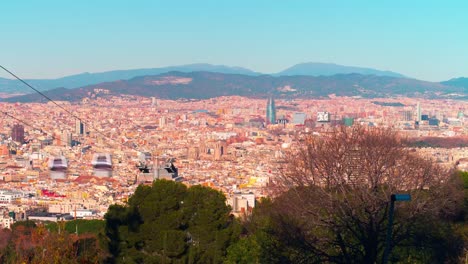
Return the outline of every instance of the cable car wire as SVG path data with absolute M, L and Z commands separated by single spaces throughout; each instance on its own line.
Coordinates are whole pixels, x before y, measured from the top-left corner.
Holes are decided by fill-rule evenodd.
M 0 111 L 0 112 L 9 117 L 25 125 L 26 126 L 30 127 L 41 132 L 41 133 L 52 134 L 47 132 L 42 129 L 38 128 L 23 120 L 12 115 L 7 112 L 3 111 Z M 51 139 L 56 139 L 53 135 L 49 135 L 53 138 Z
M 0 69 L 1 68 L 19 81 L 21 82 L 45 98 L 49 101 L 57 106 L 66 112 L 70 115 L 86 125 L 88 127 L 104 137 L 120 145 L 133 150 L 139 151 L 139 150 L 126 145 L 106 135 L 99 130 L 85 122 L 84 121 L 83 119 L 77 116 L 67 109 L 59 104 L 49 97 L 35 88 L 27 82 L 12 72 L 2 65 L 0 65 Z

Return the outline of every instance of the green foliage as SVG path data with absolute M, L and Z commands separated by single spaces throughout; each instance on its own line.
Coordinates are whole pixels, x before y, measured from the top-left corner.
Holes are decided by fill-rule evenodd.
M 139 186 L 129 201 L 127 206 L 111 206 L 105 217 L 106 221 L 106 235 L 108 239 L 108 247 L 112 257 L 109 262 L 162 263 L 222 263 L 225 257 L 227 247 L 238 237 L 236 221 L 230 215 L 230 209 L 225 202 L 225 198 L 223 194 L 210 188 L 198 186 L 187 188 L 184 184 L 163 180 L 154 181 L 152 186 Z
M 258 247 L 258 263 L 288 263 L 285 253 L 284 243 L 279 242 L 280 236 L 276 233 L 280 231 L 277 225 L 277 211 L 271 199 L 267 198 L 262 198 L 257 204 L 253 211 L 253 214 L 250 216 L 245 224 L 249 237 L 254 240 Z
M 64 231 L 70 233 L 75 233 L 78 229 L 78 234 L 93 234 L 98 235 L 104 233 L 105 225 L 105 221 L 101 220 L 90 220 L 78 219 L 64 222 L 64 228 L 63 226 Z M 58 232 L 58 223 L 54 222 L 45 222 L 44 227 L 48 230 L 52 232 Z
M 19 221 L 14 223 L 14 224 L 10 227 L 14 230 L 21 226 L 22 227 L 28 228 L 32 228 L 36 227 L 36 223 L 35 222 L 30 220 L 25 220 L 27 221 Z
M 257 242 L 257 238 L 254 236 L 249 236 L 240 239 L 240 240 L 230 246 L 227 250 L 227 258 L 225 263 L 230 264 L 251 264 L 260 263 L 260 247 Z
M 461 178 L 463 183 L 464 189 L 468 189 L 468 171 L 459 171 L 458 173 L 460 178 Z
M 103 232 L 104 231 L 105 223 L 103 220 L 90 220 L 76 219 L 78 220 L 67 221 L 65 224 L 65 230 L 70 233 L 75 233 L 77 229 L 78 230 L 78 234 L 84 234 L 89 233 L 97 235 Z
M 375 208 L 382 213 L 372 215 L 377 218 L 369 225 L 361 221 L 369 213 L 353 197 L 360 194 L 357 190 L 351 193 L 330 196 L 337 202 L 347 202 L 352 210 L 322 221 L 333 221 L 333 228 L 319 223 L 311 225 L 308 218 L 303 218 L 290 209 L 291 199 L 299 193 L 307 191 L 306 202 L 319 201 L 316 215 L 325 217 L 326 213 L 320 209 L 326 201 L 313 189 L 305 188 L 288 192 L 274 199 L 263 198 L 242 224 L 230 215 L 230 209 L 223 194 L 207 187 L 195 186 L 188 188 L 183 184 L 163 180 L 154 182 L 152 186 L 139 186 L 127 205 L 111 205 L 104 220 L 77 220 L 66 222 L 37 225 L 33 221 L 18 222 L 14 224 L 11 231 L 2 230 L 0 234 L 0 263 L 43 263 L 47 259 L 47 263 L 98 263 L 103 261 L 110 263 L 304 263 L 366 263 L 362 253 L 365 247 L 372 243 L 383 243 L 388 217 L 384 208 Z M 389 262 L 408 263 L 455 263 L 461 259 L 462 252 L 468 248 L 468 225 L 466 220 L 468 195 L 468 172 L 457 172 L 445 185 L 437 188 L 412 192 L 414 199 L 429 199 L 433 191 L 445 193 L 449 190 L 464 192 L 464 204 L 460 199 L 451 202 L 455 212 L 452 216 L 428 212 L 420 214 L 409 222 L 405 220 L 412 213 L 410 203 L 397 204 L 394 231 L 395 242 Z M 382 248 L 378 248 L 376 259 L 380 260 Z M 344 251 L 339 243 L 345 244 L 348 250 Z M 107 251 L 110 257 L 104 261 Z M 79 237 L 75 234 L 78 225 Z M 58 232 L 59 224 L 62 232 Z
M 422 215 L 414 220 L 407 236 L 405 240 L 395 248 L 392 253 L 392 262 L 411 263 L 452 263 L 456 262 L 457 258 L 461 253 L 463 248 L 463 239 L 460 235 L 456 233 L 454 227 L 451 223 L 430 215 Z
M 453 225 L 455 230 L 454 232 L 462 238 L 464 242 L 465 260 L 468 259 L 468 173 L 467 171 L 461 172 L 463 171 L 459 171 L 455 174 L 461 179 L 461 183 L 463 186 L 464 191 L 463 206 L 460 216 L 462 216 L 458 219 L 459 221 Z
M 43 222 L 42 224 L 44 225 L 45 229 L 49 231 L 50 232 L 58 232 L 58 223 L 56 222 Z
M 361 234 L 359 229 L 363 222 L 355 222 L 350 217 L 346 223 L 346 228 L 341 228 L 339 223 L 335 223 L 335 227 L 340 229 L 334 230 L 326 227 L 312 226 L 285 211 L 283 202 L 284 197 L 280 196 L 273 201 L 269 199 L 263 199 L 254 210 L 252 215 L 245 224 L 247 236 L 243 238 L 228 248 L 227 263 L 234 263 L 365 263 L 364 256 L 359 254 L 363 249 L 365 244 L 356 239 L 352 234 Z M 396 225 L 394 232 L 401 241 L 393 248 L 390 261 L 401 263 L 433 263 L 456 262 L 463 249 L 463 241 L 467 241 L 468 232 L 466 226 L 461 224 L 455 225 L 448 219 L 441 219 L 437 215 L 423 214 L 409 223 L 404 221 L 408 210 L 403 206 L 399 204 L 395 221 Z M 327 244 L 317 238 L 333 241 L 341 241 L 351 249 L 344 252 L 339 248 L 339 244 Z M 383 215 L 382 228 L 378 237 L 379 241 L 383 241 L 387 225 L 385 215 Z M 336 218 L 335 221 L 341 221 L 346 218 Z M 368 236 L 367 240 L 372 238 L 369 234 L 362 234 Z M 381 252 L 376 259 L 381 260 Z M 366 228 L 367 232 L 376 232 Z

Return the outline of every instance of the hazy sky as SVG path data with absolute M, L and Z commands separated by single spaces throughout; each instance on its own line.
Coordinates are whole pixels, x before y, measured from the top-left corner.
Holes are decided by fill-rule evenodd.
M 84 72 L 96 72 L 123 69 L 158 67 L 202 62 L 244 67 L 266 73 L 277 72 L 300 62 L 325 62 L 395 71 L 419 79 L 438 81 L 468 75 L 468 1 L 396 1 L 340 1 L 336 0 L 274 1 L 236 0 L 138 1 L 96 0 L 19 1 L 0 1 L 0 63 L 25 78 L 51 78 Z M 2 72 L 0 77 L 8 77 Z

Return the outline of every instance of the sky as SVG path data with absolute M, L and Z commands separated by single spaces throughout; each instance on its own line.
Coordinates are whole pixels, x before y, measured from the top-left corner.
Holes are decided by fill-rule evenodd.
M 468 1 L 394 0 L 388 1 L 291 0 L 287 1 L 236 0 L 138 1 L 101 0 L 97 1 L 52 0 L 34 1 L 19 0 L 15 1 L 0 1 L 0 64 L 8 68 L 22 78 L 54 78 L 86 72 L 99 72 L 121 69 L 152 68 L 195 63 L 207 63 L 246 67 L 252 70 L 265 73 L 275 73 L 301 62 L 322 62 L 389 70 L 422 80 L 439 81 L 468 75 Z M 11 77 L 2 71 L 0 77 Z

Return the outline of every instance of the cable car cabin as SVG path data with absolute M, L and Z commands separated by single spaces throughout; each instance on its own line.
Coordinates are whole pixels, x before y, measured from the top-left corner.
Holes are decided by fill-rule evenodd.
M 112 175 L 112 162 L 111 157 L 109 153 L 95 153 L 93 157 L 92 163 L 93 169 L 93 175 L 97 177 L 111 177 Z
M 136 183 L 149 183 L 155 180 L 159 179 L 163 179 L 177 181 L 179 182 L 183 180 L 183 177 L 179 176 L 178 169 L 173 163 L 175 161 L 173 158 L 169 158 L 161 167 L 159 163 L 149 167 L 145 164 L 141 163 L 137 166 L 140 172 L 135 180 Z
M 65 179 L 68 166 L 66 158 L 62 156 L 57 156 L 59 157 L 52 157 L 49 160 L 50 178 L 53 179 Z

